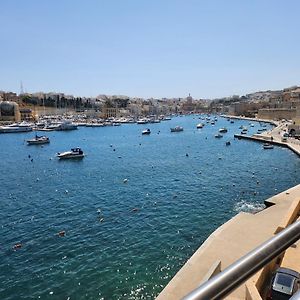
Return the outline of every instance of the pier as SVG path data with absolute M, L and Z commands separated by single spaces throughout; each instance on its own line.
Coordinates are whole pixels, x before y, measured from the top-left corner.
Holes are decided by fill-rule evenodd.
M 287 148 L 291 150 L 299 156 L 300 156 L 300 146 L 296 141 L 292 142 L 293 141 L 287 142 L 282 142 L 278 140 L 273 140 L 268 137 L 267 138 L 264 136 L 261 137 L 257 135 L 250 136 L 238 134 L 235 134 L 234 137 L 238 139 L 242 139 L 249 140 L 262 143 L 266 143 L 272 144 L 277 146 L 281 146 Z

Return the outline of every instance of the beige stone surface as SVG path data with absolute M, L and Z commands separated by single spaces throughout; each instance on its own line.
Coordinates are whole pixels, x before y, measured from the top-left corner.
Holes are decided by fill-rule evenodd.
M 286 214 L 290 212 L 290 208 L 294 201 L 300 200 L 300 185 L 299 185 L 268 199 L 268 203 L 273 205 L 262 211 L 256 214 L 240 213 L 216 230 L 193 255 L 157 297 L 157 300 L 175 300 L 180 299 L 199 286 L 202 280 L 215 262 L 220 260 L 222 270 L 235 261 L 259 245 L 273 236 L 277 228 L 284 218 L 286 219 Z M 245 284 L 244 284 L 225 299 L 245 299 Z M 299 263 L 300 258 L 294 255 L 293 249 L 286 252 L 291 254 L 291 259 L 287 257 L 285 263 L 292 265 L 298 260 Z

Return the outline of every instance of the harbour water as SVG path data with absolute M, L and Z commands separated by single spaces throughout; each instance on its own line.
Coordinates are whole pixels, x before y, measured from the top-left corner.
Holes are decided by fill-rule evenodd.
M 255 133 L 261 124 L 253 122 L 255 127 L 249 127 L 249 121 L 236 120 L 232 125 L 225 119 L 219 118 L 215 125 L 208 124 L 202 129 L 196 129 L 196 124 L 202 122 L 197 116 L 175 117 L 171 121 L 141 125 L 129 124 L 118 127 L 86 128 L 68 132 L 49 132 L 50 144 L 42 146 L 27 146 L 24 140 L 33 137 L 33 133 L 0 135 L 1 174 L 0 207 L 0 299 L 153 299 L 210 234 L 219 226 L 242 210 L 254 212 L 264 208 L 263 201 L 269 197 L 300 183 L 300 159 L 288 149 L 278 147 L 264 151 L 261 144 L 249 141 L 233 139 L 233 134 L 240 132 L 240 125 L 248 125 L 250 133 Z M 87 157 L 79 161 L 58 161 L 54 154 L 80 145 Z M 213 136 L 224 126 L 229 130 L 219 140 Z M 170 133 L 170 127 L 183 126 L 184 132 Z M 151 135 L 142 136 L 141 131 L 146 128 L 151 128 Z M 13 246 L 21 242 L 22 247 L 14 251 Z M 65 231 L 65 236 L 58 236 L 59 231 Z M 231 146 L 225 146 L 225 141 L 231 141 Z

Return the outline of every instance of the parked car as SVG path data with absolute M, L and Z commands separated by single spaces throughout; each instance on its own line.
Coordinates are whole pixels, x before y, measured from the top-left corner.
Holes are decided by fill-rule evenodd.
M 300 280 L 300 274 L 297 272 L 293 270 L 286 268 L 281 267 L 277 269 L 272 278 L 270 287 L 267 298 L 269 300 L 286 300 L 291 298 L 293 294 L 294 294 L 299 290 Z

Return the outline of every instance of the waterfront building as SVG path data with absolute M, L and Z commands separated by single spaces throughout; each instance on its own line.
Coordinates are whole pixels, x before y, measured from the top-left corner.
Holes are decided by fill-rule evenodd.
M 111 117 L 115 117 L 114 118 L 119 116 L 119 109 L 115 107 L 116 108 L 112 108 L 110 107 L 104 106 L 102 112 L 102 118 L 107 119 Z
M 32 110 L 33 109 L 27 108 L 21 108 L 20 111 L 20 115 L 21 121 L 33 121 L 35 120 L 35 116 Z

